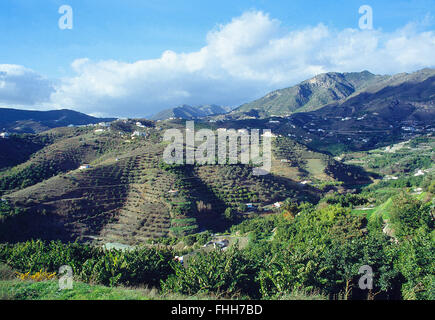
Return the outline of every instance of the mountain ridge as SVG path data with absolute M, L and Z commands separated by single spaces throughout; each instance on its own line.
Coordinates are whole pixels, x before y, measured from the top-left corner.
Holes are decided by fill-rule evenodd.
M 374 93 L 386 88 L 397 86 L 403 83 L 418 83 L 423 81 L 435 74 L 435 69 L 426 68 L 412 73 L 403 73 L 392 75 L 377 75 L 373 74 L 368 71 L 344 73 L 330 72 L 317 75 L 294 86 L 272 91 L 261 98 L 242 105 L 235 109 L 231 114 L 256 113 L 261 117 L 276 116 L 288 116 L 294 113 L 301 112 L 309 112 L 318 110 L 330 104 L 342 102 L 361 93 L 367 92 Z
M 110 122 L 116 120 L 115 118 L 98 118 L 77 111 L 66 109 L 44 111 L 28 110 L 24 110 L 9 108 L 0 108 L 0 130 L 15 133 L 39 133 L 53 128 L 64 127 L 70 125 L 78 125 L 95 124 L 101 122 Z
M 194 107 L 186 104 L 185 104 L 172 108 L 163 110 L 151 117 L 151 120 L 165 120 L 173 118 L 179 118 L 187 120 L 215 115 L 224 114 L 232 110 L 228 107 L 224 107 L 212 104 L 213 105 L 202 105 Z

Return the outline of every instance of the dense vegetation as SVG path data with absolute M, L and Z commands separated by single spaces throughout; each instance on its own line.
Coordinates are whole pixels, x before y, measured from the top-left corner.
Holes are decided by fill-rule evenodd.
M 7 219 L 7 218 L 18 214 L 22 211 L 19 208 L 11 206 L 7 201 L 1 201 L 0 204 L 0 223 Z
M 249 233 L 250 241 L 248 247 L 241 250 L 234 246 L 227 250 L 200 251 L 187 256 L 184 266 L 172 259 L 178 252 L 162 249 L 138 248 L 130 251 L 106 250 L 76 243 L 64 244 L 57 242 L 32 241 L 13 245 L 7 244 L 0 245 L 0 261 L 21 272 L 36 272 L 42 269 L 51 272 L 56 272 L 61 265 L 71 265 L 77 280 L 113 286 L 121 284 L 132 286 L 146 285 L 160 288 L 165 295 L 174 293 L 188 295 L 205 294 L 222 297 L 278 298 L 288 296 L 295 292 L 303 292 L 307 294 L 318 294 L 334 299 L 435 299 L 435 258 L 433 232 L 434 205 L 429 202 L 425 203 L 403 193 L 395 198 L 391 213 L 391 223 L 395 231 L 392 239 L 382 232 L 382 219 L 371 219 L 351 214 L 351 205 L 361 200 L 357 197 L 336 197 L 316 206 L 306 203 L 297 204 L 290 201 L 285 203 L 280 214 L 246 221 L 232 227 L 232 233 Z M 358 271 L 365 264 L 373 269 L 373 288 L 369 290 L 359 290 L 358 283 L 361 276 Z
M 79 288 L 104 285 L 114 290 L 120 286 L 154 288 L 159 297 L 184 296 L 231 298 L 285 299 L 295 297 L 338 299 L 435 299 L 434 224 L 435 210 L 434 193 L 433 138 L 417 139 L 394 151 L 378 150 L 346 154 L 340 161 L 283 137 L 274 140 L 275 172 L 266 176 L 254 176 L 250 165 L 166 165 L 161 162 L 162 147 L 158 128 L 150 126 L 145 129 L 148 136 L 132 139 L 131 133 L 137 129 L 135 121 L 119 121 L 104 134 L 96 135 L 93 128 L 55 130 L 36 152 L 17 166 L 3 170 L 0 177 L 0 188 L 6 189 L 0 204 L 0 237 L 5 243 L 0 244 L 0 285 L 5 282 L 17 298 L 48 296 L 55 285 L 51 278 L 43 285 L 24 285 L 22 279 L 41 279 L 41 275 L 57 273 L 62 265 L 70 265 Z M 373 269 L 373 289 L 360 290 L 361 269 L 364 265 Z M 220 249 L 212 243 L 225 238 L 230 239 L 227 247 Z M 127 249 L 104 249 L 103 244 L 123 244 Z M 91 167 L 85 170 L 76 170 L 83 163 L 90 163 Z M 184 256 L 183 264 L 175 260 L 175 256 Z M 17 280 L 14 272 L 21 272 L 21 278 Z
M 77 280 L 113 286 L 124 284 L 130 286 L 144 285 L 157 286 L 161 280 L 165 279 L 171 271 L 169 263 L 173 257 L 171 252 L 167 250 L 159 250 L 147 248 L 140 248 L 133 251 L 107 250 L 100 248 L 74 243 L 63 244 L 57 241 L 47 242 L 38 240 L 12 245 L 3 243 L 0 247 L 0 260 L 16 270 L 22 272 L 29 272 L 33 273 L 42 270 L 49 272 L 58 272 L 60 267 L 64 265 L 70 265 Z

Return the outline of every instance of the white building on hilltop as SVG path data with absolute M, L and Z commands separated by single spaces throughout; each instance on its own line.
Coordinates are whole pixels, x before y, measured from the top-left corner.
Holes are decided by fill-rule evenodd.
M 276 137 L 276 135 L 268 131 L 268 132 L 263 133 L 262 136 L 267 137 L 272 137 L 272 138 Z
M 132 135 L 131 136 L 132 138 L 137 137 L 142 137 L 140 136 L 144 137 L 148 134 L 145 132 L 138 131 L 134 131 Z

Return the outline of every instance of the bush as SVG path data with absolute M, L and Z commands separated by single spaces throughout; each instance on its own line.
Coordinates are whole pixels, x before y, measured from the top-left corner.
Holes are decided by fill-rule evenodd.
M 403 237 L 412 236 L 418 228 L 431 229 L 431 223 L 430 208 L 429 204 L 425 204 L 409 195 L 403 194 L 396 197 L 393 201 L 393 205 L 391 211 L 391 222 L 393 226 L 395 235 L 399 237 Z
M 335 195 L 331 197 L 326 197 L 325 199 L 326 203 L 331 204 L 338 204 L 342 206 L 343 207 L 350 207 L 367 204 L 368 200 L 368 199 L 361 195 L 348 193 L 345 195 Z
M 185 266 L 175 262 L 171 263 L 174 270 L 175 274 L 169 276 L 167 280 L 161 283 L 162 289 L 165 294 L 178 293 L 190 295 L 205 294 L 212 294 L 218 297 L 232 297 L 240 295 L 246 295 L 255 296 L 258 291 L 258 286 L 254 279 L 256 273 L 253 265 L 238 249 L 234 248 L 227 252 L 216 250 L 205 253 L 200 253 L 188 258 L 185 262 Z
M 229 207 L 225 209 L 224 214 L 224 218 L 229 221 L 233 221 L 236 217 L 236 213 L 233 208 Z
M 128 285 L 141 285 L 158 286 L 161 279 L 165 279 L 173 271 L 168 263 L 172 260 L 173 254 L 170 250 L 161 250 L 146 248 L 138 248 L 132 251 L 110 250 L 73 243 L 63 244 L 57 241 L 47 243 L 39 240 L 11 245 L 0 245 L 0 260 L 19 272 L 32 274 L 43 270 L 49 272 L 57 272 L 61 266 L 68 265 L 72 268 L 74 276 L 80 280 L 114 286 L 119 284 Z
M 0 281 L 3 280 L 9 280 L 14 278 L 15 276 L 15 274 L 13 270 L 8 266 L 6 264 L 0 263 Z

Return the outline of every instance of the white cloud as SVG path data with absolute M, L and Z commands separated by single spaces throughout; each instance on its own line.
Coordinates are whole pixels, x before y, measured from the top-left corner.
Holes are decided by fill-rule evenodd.
M 259 97 L 271 90 L 292 85 L 322 72 L 335 71 L 343 72 L 368 70 L 375 73 L 386 74 L 415 71 L 421 68 L 435 66 L 435 32 L 419 30 L 428 18 L 421 23 L 411 23 L 401 29 L 388 33 L 381 30 L 361 30 L 355 29 L 335 30 L 321 24 L 296 30 L 286 30 L 279 21 L 260 11 L 250 11 L 224 25 L 220 25 L 206 35 L 206 45 L 196 52 L 180 53 L 165 51 L 159 59 L 142 60 L 131 63 L 110 60 L 102 61 L 92 61 L 88 59 L 76 59 L 71 66 L 76 75 L 69 78 L 62 79 L 50 97 L 54 106 L 74 109 L 88 113 L 122 116 L 141 116 L 153 114 L 165 108 L 184 103 L 195 105 L 212 103 L 226 105 L 237 105 Z M 45 96 L 47 90 L 41 90 L 30 102 Z M 8 80 L 0 79 L 0 101 L 4 84 L 8 85 Z M 34 80 L 36 88 L 40 80 L 37 76 Z M 40 84 L 43 89 L 48 86 Z
M 32 107 L 36 105 L 41 104 L 50 100 L 50 94 L 54 91 L 52 82 L 35 72 L 22 66 L 6 64 L 0 64 L 0 105 L 12 107 L 19 106 L 25 106 Z

